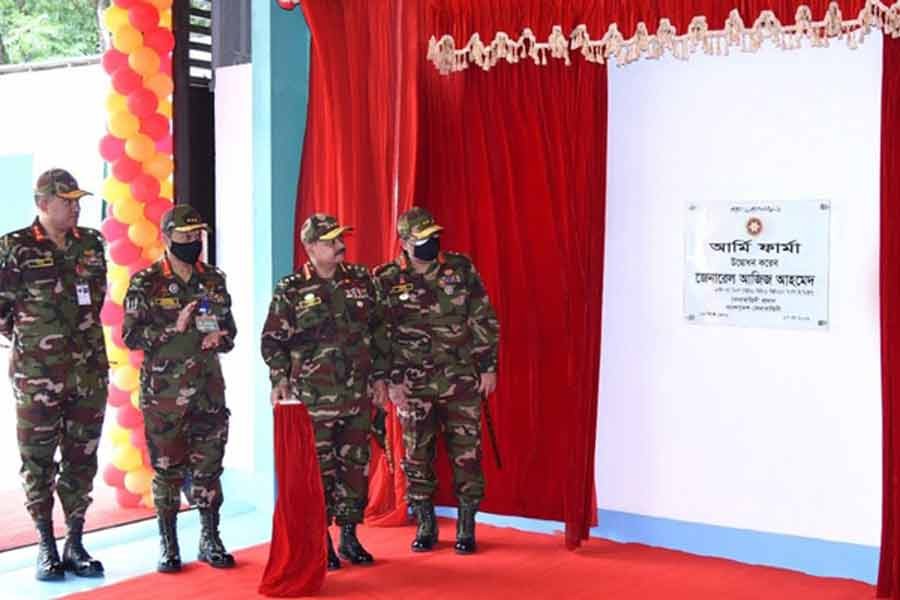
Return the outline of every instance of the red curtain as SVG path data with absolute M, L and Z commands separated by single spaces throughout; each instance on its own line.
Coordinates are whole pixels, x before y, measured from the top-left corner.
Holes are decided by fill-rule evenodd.
M 880 241 L 880 280 L 882 359 L 883 427 L 883 490 L 882 543 L 877 592 L 879 597 L 900 597 L 900 566 L 897 553 L 897 541 L 900 537 L 900 490 L 897 486 L 900 479 L 900 39 L 890 39 L 885 35 L 883 57 Z

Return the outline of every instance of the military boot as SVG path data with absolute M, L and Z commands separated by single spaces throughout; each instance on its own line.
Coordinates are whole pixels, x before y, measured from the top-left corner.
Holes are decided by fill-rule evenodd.
M 475 517 L 478 506 L 475 504 L 460 504 L 458 511 L 456 542 L 454 547 L 457 554 L 473 554 L 476 550 L 475 527 Z
M 341 557 L 355 565 L 360 564 L 371 564 L 374 560 L 373 556 L 363 548 L 356 535 L 356 529 L 357 525 L 354 523 L 346 523 L 341 526 L 341 536 L 338 551 Z
M 330 572 L 341 568 L 341 562 L 334 549 L 330 533 L 327 529 L 326 531 L 327 549 L 327 568 Z
M 172 573 L 179 572 L 182 567 L 176 529 L 177 516 L 177 512 L 173 511 L 161 512 L 158 515 L 158 521 L 160 537 L 160 557 L 158 562 L 157 571 L 161 573 Z
M 65 571 L 60 560 L 53 531 L 53 527 L 52 520 L 48 519 L 40 519 L 35 522 L 36 527 L 39 534 L 38 553 L 36 563 L 36 571 L 35 576 L 37 580 L 44 581 L 54 581 L 63 580 L 65 576 Z
M 415 538 L 411 544 L 411 550 L 414 552 L 424 552 L 431 551 L 437 543 L 438 539 L 438 529 L 435 511 L 433 505 L 429 500 L 424 502 L 416 503 L 413 507 L 413 511 L 417 519 L 418 525 Z
M 104 569 L 102 563 L 91 556 L 84 547 L 82 541 L 84 521 L 80 519 L 69 519 L 68 524 L 68 532 L 63 551 L 62 564 L 64 569 L 80 577 L 99 577 L 104 575 Z
M 233 556 L 227 552 L 218 532 L 219 520 L 218 510 L 210 509 L 200 509 L 200 513 L 202 528 L 199 546 L 198 559 L 215 568 L 232 568 L 235 564 Z

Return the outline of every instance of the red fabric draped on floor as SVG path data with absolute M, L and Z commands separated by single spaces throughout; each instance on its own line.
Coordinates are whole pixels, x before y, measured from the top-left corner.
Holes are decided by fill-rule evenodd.
M 883 61 L 880 237 L 881 241 L 880 274 L 882 357 L 883 431 L 883 474 L 882 551 L 878 582 L 878 596 L 900 598 L 900 557 L 897 553 L 900 536 L 900 490 L 897 485 L 900 478 L 900 39 L 889 39 L 884 40 Z
M 372 567 L 348 567 L 328 575 L 318 597 L 369 600 L 446 600 L 464 598 L 470 600 L 522 598 L 533 599 L 585 599 L 646 600 L 653 597 L 671 600 L 870 600 L 874 588 L 856 581 L 813 577 L 790 571 L 753 566 L 633 544 L 620 544 L 592 539 L 576 552 L 560 552 L 558 537 L 481 525 L 479 529 L 479 555 L 457 556 L 446 536 L 435 553 L 417 556 L 407 549 L 414 528 L 362 528 L 360 536 L 378 560 Z M 69 597 L 96 600 L 150 600 L 184 598 L 195 600 L 244 600 L 257 597 L 256 590 L 268 550 L 262 546 L 236 553 L 237 567 L 225 573 L 195 562 L 186 565 L 184 572 L 176 576 L 154 574 Z M 441 520 L 442 533 L 452 531 L 455 523 Z

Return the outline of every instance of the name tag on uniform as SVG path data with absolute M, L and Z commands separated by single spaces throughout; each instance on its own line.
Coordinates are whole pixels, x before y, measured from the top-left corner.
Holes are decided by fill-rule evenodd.
M 210 333 L 220 331 L 217 317 L 212 315 L 201 315 L 196 317 L 196 326 L 199 331 L 203 333 Z
M 76 285 L 76 289 L 78 304 L 80 306 L 87 306 L 91 305 L 91 301 L 90 290 L 89 284 L 85 283 L 79 283 Z

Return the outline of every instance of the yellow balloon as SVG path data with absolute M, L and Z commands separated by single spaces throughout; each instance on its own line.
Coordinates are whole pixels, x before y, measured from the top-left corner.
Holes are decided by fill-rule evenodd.
M 170 101 L 164 99 L 160 99 L 157 112 L 170 119 L 172 118 L 172 105 Z
M 142 497 L 141 502 L 142 506 L 149 508 L 155 508 L 154 503 L 153 496 L 152 492 L 149 492 Z
M 113 46 L 118 50 L 126 54 L 132 53 L 143 45 L 143 36 L 138 30 L 129 24 L 123 24 L 114 30 L 112 41 Z
M 121 139 L 128 139 L 137 134 L 140 128 L 140 123 L 138 118 L 125 110 L 110 114 L 108 120 L 108 127 L 111 134 Z
M 128 281 L 130 278 L 128 267 L 109 262 L 107 268 L 107 275 L 109 281 L 123 280 Z
M 131 403 L 134 408 L 139 410 L 141 409 L 140 405 L 141 393 L 140 386 L 131 392 L 130 399 Z
M 139 371 L 129 364 L 125 364 L 119 366 L 114 369 L 112 375 L 113 383 L 121 390 L 130 392 L 138 387 L 139 383 Z
M 154 49 L 146 47 L 140 47 L 131 53 L 128 58 L 129 66 L 136 72 L 147 77 L 159 72 L 160 60 L 158 53 Z
M 134 224 L 143 218 L 143 204 L 132 198 L 128 198 L 118 203 L 115 207 L 115 215 L 116 219 L 123 223 L 129 224 Z
M 162 181 L 168 178 L 174 171 L 174 162 L 168 155 L 159 153 L 145 161 L 143 165 L 144 171 Z
M 113 367 L 117 367 L 129 362 L 128 361 L 128 351 L 114 344 L 108 344 L 106 348 L 108 360 Z
M 128 288 L 128 281 L 115 281 L 110 283 L 109 288 L 110 299 L 117 304 L 122 305 Z M 124 390 L 126 388 L 120 388 Z
M 161 99 L 167 99 L 174 92 L 174 84 L 172 78 L 165 73 L 157 72 L 156 73 L 144 79 L 144 87 L 152 91 Z
M 149 261 L 154 262 L 161 258 L 165 250 L 164 246 L 160 244 L 144 248 L 142 254 L 142 258 Z
M 135 223 L 130 225 L 128 231 L 128 237 L 135 245 L 141 248 L 151 247 L 156 244 L 159 237 L 159 231 L 156 226 L 145 219 L 141 219 Z
M 119 180 L 113 176 L 109 176 L 104 181 L 102 192 L 103 198 L 114 205 L 118 203 L 123 199 L 131 196 L 130 188 L 127 184 Z
M 126 139 L 125 148 L 125 153 L 134 160 L 139 162 L 143 162 L 153 157 L 156 151 L 155 144 L 151 138 L 144 134 L 138 133 Z
M 129 443 L 126 445 L 121 445 L 115 449 L 111 463 L 117 468 L 122 471 L 129 472 L 141 466 L 142 462 L 140 451 L 135 448 Z
M 128 11 L 116 5 L 112 5 L 105 10 L 103 16 L 104 23 L 108 31 L 117 31 L 120 27 L 129 23 L 128 15 Z
M 110 326 L 104 325 L 102 327 L 105 343 L 107 347 L 113 345 L 112 337 L 111 333 L 112 329 Z
M 125 474 L 124 481 L 126 490 L 134 494 L 142 496 L 150 491 L 153 475 L 153 471 L 146 467 L 141 467 L 130 471 Z
M 131 431 L 122 427 L 117 424 L 113 424 L 110 429 L 109 433 L 109 437 L 114 447 L 121 446 L 125 444 L 130 444 Z
M 160 12 L 160 18 L 159 27 L 171 30 L 172 28 L 172 11 L 169 9 Z
M 108 113 L 111 114 L 128 110 L 126 97 L 112 90 L 107 96 L 106 101 L 106 108 Z

